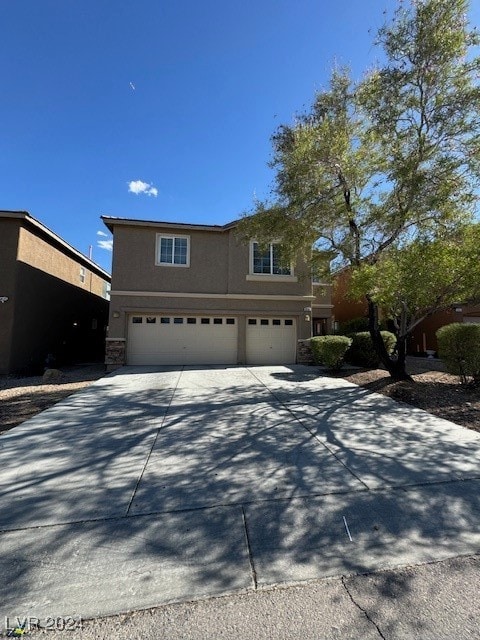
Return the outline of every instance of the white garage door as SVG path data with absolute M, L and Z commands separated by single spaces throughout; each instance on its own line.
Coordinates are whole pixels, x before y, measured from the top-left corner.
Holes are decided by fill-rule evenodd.
M 296 328 L 294 319 L 278 318 L 247 318 L 246 345 L 247 364 L 293 364 L 296 360 Z
M 207 316 L 201 317 L 146 315 L 135 314 L 129 317 L 127 352 L 127 363 L 133 365 L 178 365 L 237 364 L 237 334 L 238 326 L 236 318 Z

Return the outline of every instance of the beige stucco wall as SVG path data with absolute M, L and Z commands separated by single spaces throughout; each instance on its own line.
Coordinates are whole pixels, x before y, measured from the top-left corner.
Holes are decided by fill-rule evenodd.
M 311 285 L 306 265 L 295 265 L 295 281 L 281 282 L 277 279 L 265 278 L 261 281 L 252 281 L 247 278 L 250 268 L 249 247 L 238 240 L 233 230 L 221 231 L 185 230 L 172 231 L 171 228 L 117 225 L 114 230 L 114 249 L 112 273 L 112 290 L 117 291 L 212 293 L 230 293 L 260 295 L 311 295 Z M 156 248 L 157 236 L 162 234 L 169 235 L 187 235 L 190 240 L 190 263 L 189 267 L 156 265 Z
M 78 261 L 52 245 L 26 227 L 20 227 L 18 246 L 17 259 L 22 262 L 93 294 L 103 297 L 104 289 L 104 280 L 84 265 L 80 265 Z M 85 267 L 85 283 L 80 282 L 80 266 Z
M 313 285 L 312 290 L 315 297 L 313 301 L 312 300 L 313 315 L 319 317 L 330 317 L 332 312 L 332 285 L 327 283 L 323 284 L 319 284 Z
M 114 232 L 114 249 L 112 269 L 112 290 L 143 291 L 194 292 L 223 293 L 227 292 L 228 269 L 228 235 L 224 233 L 199 231 L 175 231 L 154 227 L 116 226 Z M 166 235 L 185 235 L 190 237 L 190 267 L 156 265 L 156 249 L 157 235 L 162 233 Z

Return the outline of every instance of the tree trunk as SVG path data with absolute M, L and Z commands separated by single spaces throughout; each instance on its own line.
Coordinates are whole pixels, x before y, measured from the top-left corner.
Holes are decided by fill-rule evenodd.
M 378 306 L 367 296 L 368 309 L 369 315 L 369 330 L 373 345 L 377 353 L 392 379 L 397 380 L 403 380 L 414 381 L 406 371 L 406 336 L 397 335 L 396 352 L 396 357 L 391 357 L 387 351 L 380 332 L 378 317 Z

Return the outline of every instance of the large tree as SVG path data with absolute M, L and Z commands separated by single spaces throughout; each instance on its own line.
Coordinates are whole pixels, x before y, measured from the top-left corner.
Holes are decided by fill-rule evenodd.
M 468 0 L 413 0 L 407 8 L 400 4 L 391 22 L 379 30 L 378 43 L 383 47 L 385 63 L 354 84 L 346 70 L 334 69 L 329 87 L 317 94 L 309 112 L 298 116 L 293 124 L 281 126 L 273 136 L 273 166 L 277 171 L 272 201 L 257 203 L 253 214 L 244 220 L 241 231 L 246 235 L 266 242 L 272 238 L 281 239 L 286 257 L 292 257 L 300 251 L 309 256 L 312 246 L 324 252 L 336 252 L 332 270 L 348 267 L 355 271 L 370 268 L 368 277 L 359 280 L 372 286 L 363 291 L 368 304 L 372 339 L 388 371 L 395 378 L 405 377 L 404 342 L 409 329 L 400 318 L 395 320 L 406 330 L 397 331 L 397 350 L 392 358 L 385 352 L 379 331 L 378 314 L 381 301 L 376 293 L 383 271 L 371 267 L 381 264 L 382 256 L 403 250 L 415 242 L 434 242 L 457 230 L 474 216 L 477 207 L 480 170 L 480 58 L 473 56 L 479 40 L 467 23 Z M 435 307 L 436 294 L 432 290 L 431 304 L 424 306 L 428 315 Z
M 421 321 L 438 311 L 449 309 L 454 305 L 480 301 L 480 224 L 472 224 L 461 227 L 454 232 L 432 238 L 416 238 L 407 245 L 400 248 L 393 246 L 387 250 L 372 264 L 366 263 L 353 271 L 350 283 L 351 293 L 354 297 L 368 295 L 370 305 L 374 305 L 381 310 L 383 318 L 390 320 L 397 337 L 397 368 L 404 366 L 405 348 L 408 336 Z

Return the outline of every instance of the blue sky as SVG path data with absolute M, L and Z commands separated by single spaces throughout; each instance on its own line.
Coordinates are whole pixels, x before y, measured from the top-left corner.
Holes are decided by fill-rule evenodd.
M 98 217 L 103 214 L 122 217 L 214 224 L 226 223 L 250 209 L 254 198 L 268 195 L 273 175 L 267 165 L 271 153 L 270 136 L 281 122 L 291 122 L 293 115 L 311 102 L 315 91 L 326 84 L 334 62 L 350 65 L 356 78 L 381 55 L 371 43 L 386 11 L 389 16 L 397 0 L 2 0 L 1 66 L 2 92 L 0 103 L 0 209 L 26 210 L 85 254 L 93 244 L 93 259 L 109 271 L 111 254 L 97 244 L 108 239 L 97 232 L 108 233 Z M 480 24 L 478 0 L 473 0 L 472 22 Z

